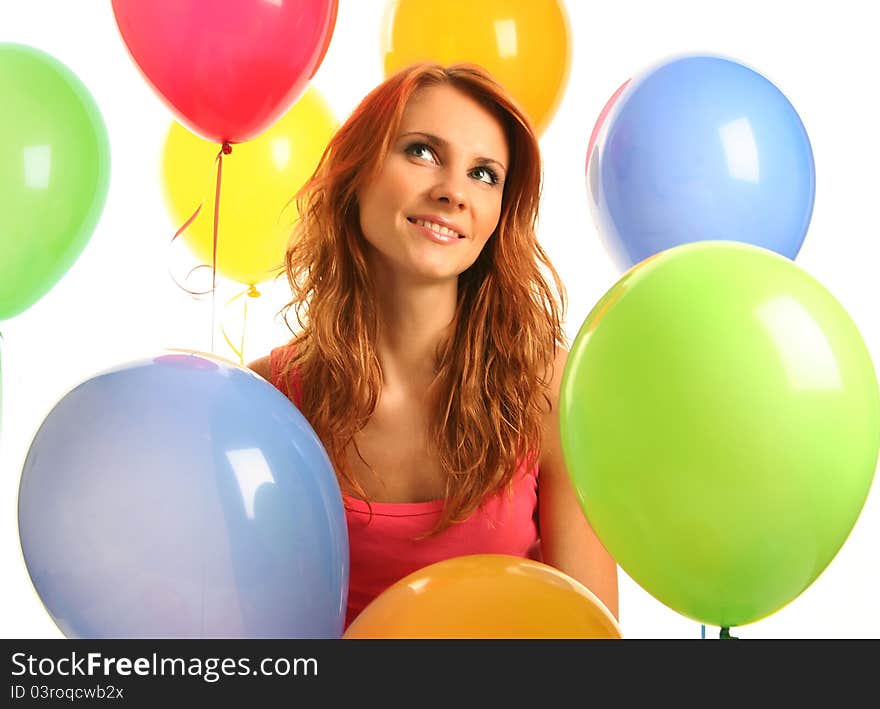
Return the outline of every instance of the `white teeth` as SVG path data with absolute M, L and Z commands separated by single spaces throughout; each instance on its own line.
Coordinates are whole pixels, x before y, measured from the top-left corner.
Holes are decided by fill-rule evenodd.
M 419 219 L 413 220 L 417 224 L 427 228 L 441 235 L 453 237 L 459 237 L 458 233 L 444 226 L 431 222 Z

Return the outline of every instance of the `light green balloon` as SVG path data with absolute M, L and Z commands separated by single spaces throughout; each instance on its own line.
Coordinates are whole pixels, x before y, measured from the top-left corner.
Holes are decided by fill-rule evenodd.
M 869 492 L 880 448 L 880 393 L 870 356 L 854 323 L 836 299 L 819 283 L 791 261 L 771 251 L 738 242 L 696 242 L 664 251 L 629 270 L 590 312 L 572 346 L 562 381 L 560 421 L 566 464 L 586 517 L 611 555 L 635 582 L 671 609 L 702 623 L 723 627 L 741 626 L 773 613 L 802 593 L 828 565 L 852 530 Z
M 81 253 L 91 236 L 105 203 L 109 183 L 110 155 L 107 133 L 102 117 L 89 91 L 67 67 L 46 53 L 23 45 L 0 42 L 0 96 L 4 104 L 0 116 L 0 321 L 21 313 L 46 294 L 66 272 Z

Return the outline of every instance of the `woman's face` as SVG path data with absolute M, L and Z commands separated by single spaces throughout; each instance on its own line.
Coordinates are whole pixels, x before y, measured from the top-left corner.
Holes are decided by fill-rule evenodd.
M 498 224 L 509 153 L 504 128 L 496 117 L 468 95 L 449 85 L 442 84 L 422 89 L 413 94 L 402 117 L 400 127 L 377 177 L 359 190 L 360 226 L 370 248 L 370 258 L 379 279 L 398 275 L 424 282 L 453 279 L 472 265 Z

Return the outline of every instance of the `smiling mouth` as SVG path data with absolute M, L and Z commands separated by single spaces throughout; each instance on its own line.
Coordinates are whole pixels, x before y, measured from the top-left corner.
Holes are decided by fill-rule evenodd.
M 407 220 L 411 223 L 426 228 L 443 237 L 449 238 L 456 237 L 460 239 L 466 238 L 464 236 L 442 225 L 429 221 L 407 217 Z

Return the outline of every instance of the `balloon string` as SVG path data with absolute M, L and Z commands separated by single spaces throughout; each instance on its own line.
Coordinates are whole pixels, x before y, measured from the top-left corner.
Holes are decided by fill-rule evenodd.
M 174 242 L 189 226 L 193 222 L 200 212 L 204 203 L 202 201 L 193 213 L 175 233 L 168 246 L 172 246 Z M 187 287 L 176 278 L 171 266 L 169 263 L 169 275 L 178 287 L 193 296 L 198 296 L 205 295 L 211 291 L 200 291 L 193 290 Z M 201 264 L 192 268 L 184 277 L 184 282 L 189 280 L 193 273 L 202 268 L 210 268 L 209 264 Z
M 196 219 L 200 213 L 206 200 L 203 198 L 194 211 L 177 230 L 169 243 L 169 247 L 173 246 L 178 237 L 182 235 Z M 193 290 L 187 287 L 177 279 L 169 264 L 169 275 L 178 287 L 191 295 L 196 296 L 206 295 L 211 292 L 210 289 L 199 291 Z M 203 268 L 212 268 L 210 264 L 201 264 L 192 268 L 184 277 L 184 281 L 188 281 L 194 272 Z M 219 160 L 222 154 L 222 149 L 215 158 L 215 163 Z
M 178 287 L 193 296 L 202 296 L 210 293 L 212 297 L 211 346 L 212 354 L 214 349 L 215 307 L 217 251 L 218 240 L 220 191 L 222 176 L 222 156 L 230 154 L 232 150 L 231 144 L 224 142 L 215 158 L 216 168 L 216 177 L 214 193 L 214 210 L 212 256 L 212 264 L 199 264 L 188 271 L 183 280 L 187 282 L 198 269 L 208 268 L 212 271 L 212 285 L 210 289 L 202 290 L 196 290 L 189 288 L 178 280 L 169 265 L 169 273 L 172 279 Z M 177 239 L 185 232 L 198 216 L 204 206 L 204 198 L 189 217 L 177 230 L 170 241 L 169 246 L 173 245 Z
M 244 348 L 246 328 L 248 300 L 245 299 L 243 305 L 242 327 L 240 347 L 235 346 L 227 332 L 225 324 L 221 321 L 221 331 L 227 344 L 233 351 L 238 358 L 239 364 L 244 365 Z M 252 283 L 248 288 L 237 294 L 227 301 L 225 305 L 225 311 L 229 309 L 233 302 L 246 295 L 251 298 L 260 297 L 260 293 Z
M 213 232 L 212 273 L 212 308 L 211 331 L 211 352 L 214 353 L 214 334 L 216 326 L 216 275 L 217 253 L 219 219 L 220 197 L 222 169 L 222 157 L 224 154 L 229 155 L 232 151 L 232 147 L 228 142 L 224 142 L 217 156 L 217 173 L 215 190 L 214 209 Z

